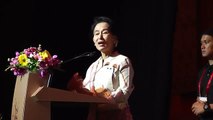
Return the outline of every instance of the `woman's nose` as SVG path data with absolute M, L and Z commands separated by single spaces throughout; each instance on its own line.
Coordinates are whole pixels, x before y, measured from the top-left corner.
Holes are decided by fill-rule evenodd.
M 99 34 L 99 39 L 103 38 L 103 34 Z

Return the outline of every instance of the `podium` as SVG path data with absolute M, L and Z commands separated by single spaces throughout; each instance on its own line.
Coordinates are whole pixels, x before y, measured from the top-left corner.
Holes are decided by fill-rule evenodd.
M 38 73 L 35 73 L 29 72 L 21 76 L 17 76 L 16 81 L 13 98 L 11 120 L 51 120 L 51 103 L 52 101 L 61 102 L 78 102 L 99 103 L 107 103 L 108 101 L 109 100 L 100 97 L 90 96 L 92 95 L 81 94 L 74 91 L 69 91 L 55 88 L 47 87 L 48 80 L 49 75 L 43 78 L 40 77 Z

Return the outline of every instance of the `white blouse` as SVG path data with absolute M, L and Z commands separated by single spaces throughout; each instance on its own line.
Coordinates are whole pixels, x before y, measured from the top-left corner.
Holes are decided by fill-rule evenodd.
M 115 56 L 110 56 L 103 60 L 102 57 L 98 58 L 95 62 L 91 64 L 86 73 L 85 79 L 84 79 L 83 83 L 84 87 L 90 90 L 94 88 L 95 89 L 104 88 L 110 91 L 113 98 L 118 102 L 127 102 L 128 99 L 134 88 L 134 86 L 132 82 L 133 81 L 134 71 L 131 63 L 129 58 L 123 55 L 119 54 Z

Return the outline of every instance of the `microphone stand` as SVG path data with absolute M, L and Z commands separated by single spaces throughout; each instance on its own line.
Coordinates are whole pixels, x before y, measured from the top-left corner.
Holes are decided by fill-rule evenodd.
M 86 57 L 91 57 L 95 55 L 96 53 L 96 51 L 92 51 L 94 52 L 86 52 L 82 54 L 67 60 L 63 62 L 63 60 L 56 69 L 55 67 L 54 69 L 60 71 L 65 72 L 65 70 L 61 68 L 61 65 L 68 63 L 79 58 Z M 48 87 L 53 86 L 51 84 L 53 76 L 54 76 L 54 72 L 52 71 L 49 76 L 47 86 Z
M 94 51 L 92 52 L 86 52 L 80 55 L 73 58 L 67 60 L 61 63 L 62 64 L 64 64 L 72 61 L 79 58 L 86 57 L 90 57 L 94 56 L 96 52 Z

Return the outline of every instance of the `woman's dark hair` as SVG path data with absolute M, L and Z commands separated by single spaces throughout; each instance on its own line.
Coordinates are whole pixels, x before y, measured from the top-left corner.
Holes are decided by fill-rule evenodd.
M 209 35 L 213 37 L 213 28 L 209 29 L 207 31 L 203 32 L 203 35 Z
M 98 23 L 105 22 L 109 24 L 109 29 L 112 34 L 116 35 L 117 33 L 117 29 L 115 24 L 112 20 L 111 18 L 104 16 L 98 16 L 100 17 L 95 17 L 93 21 L 93 23 L 91 27 L 91 32 L 93 33 L 95 27 Z

